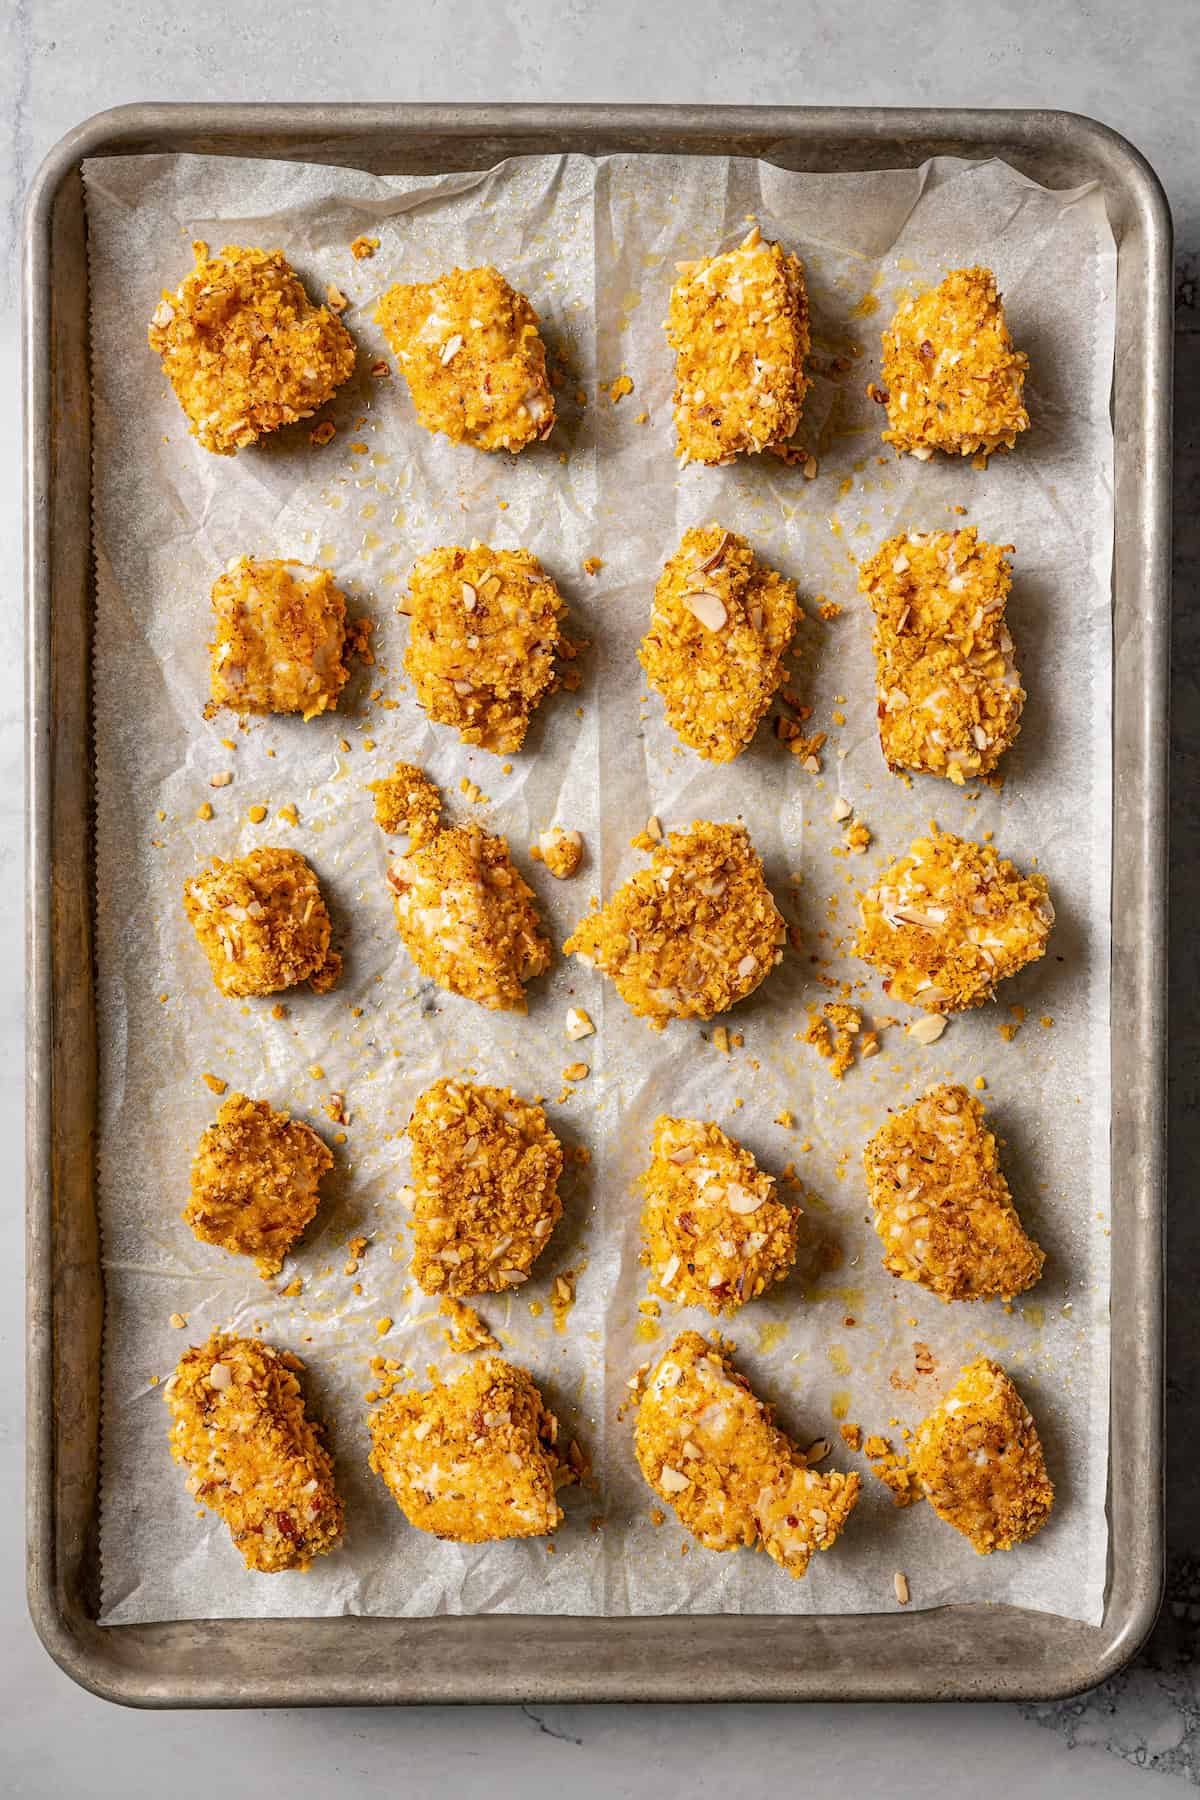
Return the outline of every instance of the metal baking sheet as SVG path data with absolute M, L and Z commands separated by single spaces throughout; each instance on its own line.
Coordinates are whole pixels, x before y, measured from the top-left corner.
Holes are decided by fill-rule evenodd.
M 145 1706 L 491 1700 L 1046 1697 L 1083 1689 L 1121 1665 L 1152 1625 L 1161 1587 L 1161 1223 L 1163 1136 L 1166 640 L 1169 568 L 1170 226 L 1162 191 L 1140 156 L 1104 126 L 1066 114 L 812 109 L 142 106 L 91 119 L 52 151 L 30 195 L 25 248 L 29 657 L 29 1569 L 31 1614 L 44 1643 L 68 1673 L 98 1694 Z M 506 156 L 561 150 L 595 154 L 618 150 L 754 156 L 797 170 L 908 167 L 932 155 L 999 156 L 1049 187 L 1101 181 L 1118 245 L 1118 317 L 1113 399 L 1117 478 L 1114 570 L 1113 1227 L 1110 1583 L 1104 1622 L 1095 1628 L 1013 1608 L 952 1606 L 916 1615 L 616 1618 L 459 1617 L 195 1622 L 100 1629 L 96 1623 L 101 1282 L 94 1198 L 95 1028 L 93 1008 L 90 724 L 89 405 L 85 231 L 80 164 L 86 157 L 181 151 L 333 162 L 389 173 L 481 169 Z

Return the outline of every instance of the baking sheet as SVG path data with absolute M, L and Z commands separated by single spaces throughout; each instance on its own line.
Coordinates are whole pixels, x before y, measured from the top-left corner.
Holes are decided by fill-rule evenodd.
M 104 1621 L 268 1614 L 477 1612 L 874 1611 L 891 1605 L 892 1571 L 905 1569 L 915 1605 L 988 1598 L 1098 1620 L 1106 1561 L 1110 422 L 1115 253 L 1098 190 L 1049 195 L 998 163 L 936 162 L 912 173 L 813 178 L 750 162 L 639 158 L 535 160 L 429 182 L 225 159 L 147 158 L 87 164 L 96 428 L 98 899 L 102 1095 L 100 1169 L 107 1291 L 102 1549 Z M 962 1359 L 987 1349 L 1015 1373 L 1041 1424 L 1060 1497 L 1053 1524 L 1018 1554 L 982 1560 L 922 1507 L 899 1513 L 873 1481 L 838 1548 L 795 1585 L 763 1557 L 707 1555 L 669 1521 L 656 1529 L 618 1412 L 631 1371 L 699 1313 L 639 1329 L 635 1178 L 656 1111 L 717 1116 L 775 1170 L 796 1162 L 809 1226 L 808 1268 L 732 1323 L 741 1365 L 801 1440 L 835 1435 L 834 1407 L 872 1431 L 921 1418 Z M 480 1302 L 511 1354 L 531 1368 L 596 1465 L 596 1487 L 570 1491 L 556 1545 L 448 1546 L 411 1533 L 365 1465 L 369 1359 L 381 1349 L 415 1371 L 451 1367 L 431 1304 L 408 1285 L 397 1189 L 408 1175 L 402 1132 L 412 1100 L 437 1073 L 461 1068 L 544 1095 L 559 1134 L 593 1153 L 565 1186 L 566 1215 L 533 1279 L 515 1298 Z M 726 1059 L 694 1025 L 653 1036 L 593 977 L 557 962 L 520 1021 L 487 1015 L 418 981 L 395 939 L 365 783 L 404 755 L 445 785 L 454 815 L 474 814 L 508 833 L 557 939 L 639 859 L 626 842 L 646 818 L 745 817 L 781 903 L 808 941 L 728 1022 L 746 1041 Z M 827 973 L 865 974 L 834 953 L 852 915 L 848 876 L 862 883 L 932 815 L 1045 869 L 1060 916 L 1049 956 L 927 1051 L 889 1030 L 882 1054 L 835 1086 L 810 1049 L 794 1041 Z M 948 526 L 959 503 L 984 533 L 1018 545 L 1011 615 L 1030 701 L 1002 794 L 887 778 L 874 735 L 868 613 L 855 592 L 853 560 L 893 529 Z M 332 408 L 339 435 L 318 452 L 301 426 L 274 445 L 219 462 L 193 446 L 143 340 L 160 285 L 179 279 L 193 238 L 282 244 L 316 292 L 333 280 L 350 296 L 363 373 Z M 347 1547 L 305 1576 L 246 1575 L 219 1524 L 198 1521 L 167 1451 L 160 1383 L 186 1342 L 230 1321 L 304 1354 L 315 1404 L 329 1422 L 348 1510 Z M 656 572 L 686 526 L 716 516 L 798 579 L 807 607 L 799 681 L 829 737 L 822 777 L 808 776 L 764 733 L 734 767 L 714 770 L 675 749 L 633 661 Z M 813 302 L 818 376 L 805 418 L 821 466 L 815 482 L 778 463 L 680 472 L 670 459 L 670 365 L 659 327 L 675 260 L 738 238 L 749 214 L 804 255 Z M 551 701 L 510 773 L 422 722 L 399 672 L 405 625 L 393 610 L 409 563 L 428 545 L 472 537 L 533 548 L 557 577 L 592 648 L 579 694 Z M 1018 1204 L 1050 1254 L 1043 1283 L 1013 1310 L 949 1308 L 879 1268 L 857 1156 L 882 1111 L 945 1075 L 986 1078 Z M 530 295 L 571 366 L 556 438 L 514 462 L 452 449 L 415 428 L 402 386 L 366 372 L 385 348 L 368 315 L 388 282 L 491 259 Z M 880 460 L 879 413 L 862 394 L 896 293 L 977 258 L 997 269 L 1017 341 L 1030 351 L 1033 428 L 1018 454 L 987 469 Z M 326 560 L 376 623 L 377 657 L 333 719 L 252 727 L 202 719 L 209 584 L 226 559 L 243 551 Z M 342 1090 L 351 1118 L 327 1200 L 292 1266 L 270 1287 L 192 1239 L 179 1220 L 194 1141 L 217 1107 L 202 1070 L 323 1123 L 320 1099 Z M 348 970 L 334 996 L 286 996 L 286 1017 L 218 997 L 182 918 L 177 895 L 200 858 L 272 841 L 304 849 L 329 892 Z M 590 860 L 575 882 L 557 886 L 523 852 L 552 818 L 583 830 Z M 565 1007 L 578 998 L 598 1022 L 588 1082 L 561 1102 Z M 830 804 L 844 793 L 876 836 L 864 860 L 838 860 Z M 578 1269 L 578 1300 L 560 1334 L 547 1301 L 555 1272 Z M 374 260 L 353 263 L 347 245 L 362 230 L 383 240 Z M 349 1236 L 373 1239 L 356 1275 L 343 1274 Z M 997 1033 L 1014 1001 L 1030 1013 L 1012 1045 Z M 617 406 L 597 388 L 626 370 L 636 385 Z M 457 792 L 465 774 L 491 798 L 473 807 Z M 819 595 L 845 605 L 836 621 L 816 617 Z M 928 1345 L 934 1373 L 917 1375 L 915 1344 Z M 274 818 L 292 800 L 300 826 Z

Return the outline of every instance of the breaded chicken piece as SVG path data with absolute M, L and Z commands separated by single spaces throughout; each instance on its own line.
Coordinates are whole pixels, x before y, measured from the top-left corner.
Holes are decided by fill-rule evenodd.
M 336 706 L 349 672 L 346 662 L 346 599 L 328 571 L 293 562 L 244 558 L 236 559 L 215 582 L 211 594 L 217 634 L 211 646 L 211 707 L 227 707 L 242 714 L 301 713 L 306 721 Z
M 384 294 L 374 314 L 399 362 L 421 423 L 427 430 L 485 451 L 518 451 L 550 434 L 555 421 L 554 398 L 547 379 L 545 350 L 535 309 L 495 268 L 486 266 L 465 270 L 456 268 L 432 282 L 393 286 Z
M 944 1300 L 1009 1299 L 1037 1283 L 1045 1255 L 1023 1229 L 999 1163 L 996 1139 L 986 1126 L 983 1105 L 960 1084 L 946 1083 L 931 1088 L 921 1100 L 892 1114 L 866 1145 L 864 1161 L 876 1230 L 884 1247 L 884 1265 L 895 1275 L 921 1284 Z
M 1024 877 L 988 844 L 976 844 L 935 828 L 913 844 L 860 899 L 861 924 L 854 953 L 885 974 L 884 990 L 890 997 L 943 1015 L 984 1004 L 1000 981 L 1042 956 L 1055 918 L 1045 879 L 1039 872 Z
M 980 1555 L 1011 1548 L 1033 1536 L 1048 1521 L 1055 1492 L 1046 1470 L 1043 1449 L 1034 1421 L 1005 1370 L 987 1357 L 980 1357 L 963 1369 L 953 1388 L 921 1425 L 912 1444 L 911 1465 L 934 1512 L 966 1537 Z
M 302 855 L 290 849 L 263 846 L 229 862 L 214 856 L 210 866 L 184 884 L 184 909 L 211 966 L 215 986 L 226 996 L 268 995 L 306 981 L 318 993 L 334 987 L 341 971 L 341 955 L 330 949 L 331 923 L 316 877 Z
M 644 1257 L 651 1270 L 649 1291 L 678 1305 L 702 1305 L 713 1315 L 732 1314 L 787 1275 L 797 1255 L 797 1213 L 778 1199 L 775 1178 L 758 1168 L 752 1155 L 714 1123 L 660 1115 L 655 1121 L 650 1164 L 640 1177 Z
M 672 1018 L 710 1018 L 748 997 L 781 958 L 786 926 L 763 879 L 762 864 L 743 825 L 695 821 L 688 832 L 673 832 L 654 850 L 650 865 L 627 878 L 603 908 L 584 917 L 562 948 L 609 976 L 628 1006 L 659 1030 Z
M 549 1127 L 542 1107 L 518 1097 L 513 1090 L 442 1077 L 418 1098 L 406 1131 L 412 1143 L 413 1201 L 413 1275 L 425 1293 L 464 1296 L 507 1290 L 525 1281 L 563 1212 L 556 1185 L 564 1163 L 561 1145 Z
M 720 464 L 732 462 L 740 454 L 783 449 L 799 425 L 803 399 L 809 384 L 803 365 L 810 349 L 808 306 L 802 263 L 777 243 L 763 240 L 756 225 L 738 248 L 709 258 L 675 264 L 680 277 L 672 290 L 666 327 L 668 340 L 676 355 L 674 407 L 678 455 L 684 463 Z
M 374 796 L 374 818 L 380 828 L 388 834 L 406 833 L 414 850 L 438 835 L 443 807 L 440 791 L 417 765 L 397 762 L 391 775 L 366 785 Z
M 314 1557 L 336 1548 L 343 1530 L 343 1512 L 321 1426 L 307 1416 L 297 1374 L 304 1370 L 299 1357 L 258 1340 L 217 1332 L 202 1346 L 188 1349 L 163 1391 L 172 1415 L 170 1445 L 172 1457 L 189 1468 L 188 1491 L 223 1520 L 248 1569 L 263 1572 L 308 1568 Z
M 794 1579 L 804 1576 L 814 1550 L 832 1548 L 857 1500 L 861 1483 L 857 1474 L 819 1473 L 806 1465 L 804 1454 L 773 1422 L 771 1408 L 756 1398 L 725 1354 L 689 1330 L 677 1338 L 653 1370 L 639 1407 L 635 1438 L 638 1463 L 648 1484 L 677 1514 L 682 1525 L 706 1548 L 722 1552 L 743 1546 L 762 1548 Z
M 470 1544 L 553 1533 L 563 1517 L 554 1492 L 568 1474 L 555 1452 L 558 1425 L 528 1373 L 494 1355 L 472 1362 L 450 1385 L 439 1384 L 425 1392 L 394 1395 L 372 1414 L 370 1467 L 380 1475 L 411 1525 L 443 1539 Z
M 332 1167 L 333 1157 L 320 1137 L 306 1124 L 240 1093 L 233 1093 L 224 1101 L 214 1121 L 203 1133 L 191 1168 L 191 1197 L 183 1217 L 199 1240 L 254 1259 L 264 1280 L 279 1272 L 290 1246 L 303 1233 L 318 1209 L 320 1179 Z
M 227 245 L 215 259 L 198 253 L 196 266 L 173 292 L 165 290 L 149 327 L 149 345 L 162 358 L 164 370 L 189 421 L 189 429 L 204 448 L 218 454 L 232 454 L 282 426 L 314 414 L 353 373 L 356 348 L 343 323 L 325 307 L 313 305 L 282 252 Z
M 715 524 L 686 531 L 676 554 L 668 561 L 656 587 L 649 629 L 637 652 L 651 684 L 663 699 L 667 721 L 680 738 L 707 760 L 719 763 L 733 760 L 748 743 L 786 677 L 783 659 L 799 619 L 794 583 L 756 559 L 747 540 Z
M 1023 403 L 1023 384 L 1029 358 L 1014 349 L 994 276 L 990 269 L 975 267 L 950 271 L 939 286 L 904 302 L 883 334 L 882 382 L 890 423 L 882 438 L 923 461 L 938 451 L 965 456 L 1014 448 L 1017 435 L 1028 428 L 1029 417 Z
M 874 639 L 880 743 L 888 765 L 947 777 L 958 785 L 993 771 L 1018 734 L 1025 695 L 1013 657 L 1013 642 L 1004 616 L 1010 583 L 1009 545 L 999 546 L 980 540 L 974 526 L 954 532 L 901 534 L 887 541 L 860 569 L 859 589 L 869 596 L 875 619 Z
M 411 620 L 403 667 L 413 679 L 419 704 L 433 721 L 456 728 L 461 742 L 478 745 L 500 756 L 519 751 L 539 702 L 559 685 L 558 660 L 574 657 L 575 647 L 560 629 L 565 609 L 560 593 L 532 552 L 495 550 L 475 540 L 470 547 L 450 546 L 432 549 L 413 566 L 407 609 Z

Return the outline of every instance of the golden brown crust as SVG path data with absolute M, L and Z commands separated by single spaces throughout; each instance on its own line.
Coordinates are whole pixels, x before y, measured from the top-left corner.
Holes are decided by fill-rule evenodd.
M 1014 350 L 993 273 L 984 267 L 951 270 L 938 286 L 905 302 L 883 334 L 882 380 L 887 400 L 889 426 L 883 439 L 925 461 L 937 451 L 966 456 L 1013 448 L 1018 434 L 1028 428 L 1029 418 L 1023 403 L 1023 384 L 1029 358 Z
M 895 1275 L 921 1284 L 944 1300 L 1009 1299 L 1034 1285 L 1042 1272 L 1044 1252 L 1023 1230 L 1000 1165 L 995 1137 L 986 1126 L 983 1106 L 960 1084 L 944 1083 L 933 1088 L 917 1102 L 892 1114 L 866 1145 L 864 1160 L 876 1230 L 884 1247 L 884 1265 Z
M 1048 1521 L 1055 1492 L 1046 1470 L 1043 1449 L 1033 1420 L 1006 1372 L 992 1360 L 981 1356 L 962 1370 L 955 1385 L 920 1427 L 912 1446 L 911 1466 L 936 1514 L 968 1538 L 979 1555 L 1009 1549 L 1033 1536 Z
M 301 713 L 306 721 L 335 707 L 350 672 L 346 663 L 346 604 L 329 571 L 291 562 L 243 557 L 226 569 L 213 585 L 212 602 L 217 633 L 211 651 L 211 705 L 243 713 Z
M 561 1145 L 550 1129 L 541 1106 L 521 1099 L 513 1090 L 442 1077 L 419 1097 L 406 1130 L 413 1146 L 413 1275 L 425 1292 L 463 1296 L 508 1290 L 524 1282 L 563 1211 L 556 1185 L 564 1162 Z
M 676 554 L 666 564 L 655 591 L 650 627 L 637 652 L 652 686 L 661 695 L 668 723 L 683 741 L 708 760 L 719 763 L 731 760 L 747 745 L 786 677 L 783 659 L 798 621 L 795 584 L 756 559 L 747 540 L 715 524 L 686 531 Z
M 307 1125 L 239 1092 L 225 1099 L 214 1122 L 203 1132 L 191 1170 L 191 1195 L 183 1217 L 199 1240 L 254 1259 L 264 1279 L 278 1272 L 289 1249 L 310 1223 L 319 1205 L 318 1183 L 332 1165 L 333 1157 L 319 1136 Z
M 814 1550 L 832 1548 L 857 1500 L 861 1483 L 857 1474 L 820 1473 L 808 1467 L 803 1453 L 773 1422 L 770 1408 L 756 1398 L 727 1355 L 690 1330 L 676 1339 L 652 1371 L 639 1407 L 636 1429 L 636 1459 L 649 1486 L 676 1511 L 682 1525 L 710 1550 L 723 1551 L 745 1546 L 762 1547 L 794 1579 L 804 1576 Z
M 413 849 L 435 838 L 440 828 L 442 801 L 439 790 L 417 765 L 397 762 L 391 775 L 367 784 L 374 797 L 374 818 L 381 829 L 389 834 L 406 833 Z
M 184 887 L 184 909 L 210 964 L 215 985 L 227 996 L 268 995 L 307 980 L 316 992 L 325 991 L 337 981 L 342 959 L 330 949 L 331 925 L 315 874 L 298 851 L 265 846 L 228 862 L 214 856 L 211 866 L 190 879 Z
M 1013 644 L 1004 615 L 1010 584 L 1009 545 L 997 546 L 980 540 L 974 526 L 954 532 L 901 534 L 887 541 L 860 569 L 859 589 L 869 596 L 875 617 L 874 641 L 880 742 L 887 764 L 946 777 L 958 784 L 992 772 L 1018 733 L 1025 695 L 1013 658 Z
M 304 1368 L 298 1357 L 257 1340 L 217 1332 L 202 1346 L 188 1349 L 163 1393 L 172 1413 L 171 1456 L 189 1469 L 188 1487 L 199 1505 L 210 1508 L 224 1521 L 248 1568 L 262 1572 L 309 1568 L 314 1556 L 335 1549 L 343 1529 L 343 1511 L 320 1426 L 308 1418 L 297 1375 Z
M 231 455 L 281 426 L 312 415 L 354 371 L 355 347 L 346 328 L 327 308 L 314 306 L 282 252 L 228 245 L 214 258 L 201 257 L 174 292 L 165 290 L 148 329 L 150 347 L 162 358 L 164 370 L 188 419 L 190 431 L 208 451 Z
M 495 268 L 486 266 L 465 270 L 456 268 L 432 282 L 393 286 L 383 296 L 374 314 L 400 364 L 422 426 L 485 451 L 518 451 L 552 431 L 555 418 L 554 398 L 547 379 L 545 351 L 535 309 Z
M 380 1475 L 411 1525 L 445 1539 L 469 1544 L 552 1533 L 563 1517 L 554 1495 L 562 1473 L 556 1452 L 557 1424 L 528 1373 L 493 1355 L 471 1363 L 450 1385 L 437 1385 L 427 1392 L 394 1395 L 372 1415 L 370 1467 Z
M 644 1258 L 651 1270 L 649 1291 L 678 1305 L 703 1305 L 712 1315 L 730 1315 L 787 1275 L 796 1257 L 798 1214 L 778 1199 L 774 1178 L 759 1169 L 752 1155 L 714 1123 L 660 1115 L 655 1121 L 650 1164 L 640 1177 Z
M 781 957 L 786 926 L 763 879 L 762 864 L 743 825 L 695 821 L 688 832 L 673 832 L 654 851 L 650 865 L 627 878 L 603 908 L 582 919 L 562 948 L 608 975 L 628 1006 L 658 1030 L 674 1017 L 707 1019 L 733 1006 L 753 991 Z

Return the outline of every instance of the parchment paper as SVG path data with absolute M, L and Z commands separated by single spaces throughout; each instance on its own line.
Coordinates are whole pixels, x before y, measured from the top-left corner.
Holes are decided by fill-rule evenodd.
M 201 1616 L 467 1612 L 875 1611 L 893 1608 L 893 1571 L 906 1571 L 914 1606 L 990 1599 L 1099 1620 L 1106 1565 L 1111 431 L 1115 250 L 1098 191 L 1048 194 L 1001 164 L 939 160 L 913 172 L 812 177 L 749 161 L 565 157 L 505 163 L 485 174 L 394 181 L 329 168 L 203 158 L 112 159 L 86 167 L 94 315 L 99 996 L 102 1052 L 101 1199 L 106 1284 L 102 1618 L 111 1623 Z M 831 1438 L 833 1466 L 866 1468 L 838 1439 L 839 1416 L 901 1442 L 973 1353 L 994 1353 L 1016 1377 L 1043 1433 L 1058 1499 L 1049 1528 L 1018 1552 L 982 1559 L 923 1505 L 899 1512 L 874 1478 L 840 1543 L 795 1584 L 762 1555 L 705 1553 L 669 1517 L 656 1529 L 620 1409 L 635 1367 L 708 1315 L 686 1311 L 640 1326 L 636 1179 L 659 1110 L 717 1118 L 777 1174 L 794 1162 L 806 1211 L 804 1267 L 728 1325 L 742 1367 L 801 1442 Z M 545 1097 L 555 1130 L 592 1155 L 564 1181 L 565 1217 L 526 1288 L 478 1306 L 593 1459 L 594 1484 L 568 1490 L 557 1540 L 463 1549 L 412 1531 L 365 1463 L 372 1356 L 454 1372 L 434 1307 L 408 1280 L 405 1126 L 413 1100 L 440 1073 L 462 1070 Z M 601 980 L 557 958 L 522 1019 L 488 1014 L 419 980 L 396 938 L 367 783 L 401 757 L 422 762 L 445 789 L 450 813 L 506 832 L 558 945 L 588 904 L 640 863 L 627 842 L 653 812 L 668 826 L 744 817 L 780 903 L 806 941 L 725 1024 L 745 1039 L 725 1057 L 694 1023 L 652 1034 Z M 854 893 L 932 817 L 1046 871 L 1059 917 L 1047 957 L 923 1050 L 894 1027 L 839 1087 L 798 1033 L 829 992 L 818 977 L 869 975 L 846 957 Z M 878 753 L 868 611 L 854 569 L 888 532 L 963 523 L 1017 548 L 1010 615 L 1029 698 L 1002 792 L 889 778 Z M 339 433 L 320 450 L 304 424 L 232 459 L 196 447 L 144 338 L 159 291 L 186 271 L 191 238 L 283 247 L 316 294 L 335 282 L 349 296 L 360 374 L 328 410 Z M 313 1407 L 327 1421 L 347 1506 L 346 1546 L 305 1575 L 249 1575 L 218 1521 L 198 1518 L 169 1452 L 161 1385 L 184 1348 L 220 1324 L 253 1330 L 304 1355 Z M 806 609 L 796 680 L 830 738 L 814 778 L 764 730 L 735 765 L 714 769 L 676 746 L 634 660 L 658 572 L 687 526 L 718 517 L 799 582 Z M 817 478 L 769 457 L 720 470 L 680 469 L 671 457 L 671 360 L 660 329 L 676 261 L 738 241 L 751 216 L 803 256 L 813 306 L 815 386 L 804 412 Z M 425 722 L 400 671 L 407 624 L 395 611 L 410 563 L 430 545 L 474 538 L 539 554 L 591 642 L 579 693 L 550 700 L 510 769 Z M 942 1077 L 984 1081 L 1018 1206 L 1049 1255 L 1039 1287 L 1012 1307 L 949 1305 L 884 1273 L 867 1215 L 860 1148 L 885 1111 Z M 417 428 L 403 383 L 369 374 L 386 347 L 369 315 L 388 284 L 489 260 L 531 297 L 569 368 L 552 441 L 513 460 L 455 448 Z M 879 331 L 903 291 L 978 260 L 996 269 L 1017 343 L 1029 351 L 1031 432 L 989 468 L 891 457 L 864 385 L 878 373 Z M 327 562 L 375 627 L 376 665 L 358 674 L 337 713 L 312 722 L 204 720 L 210 584 L 228 558 L 244 553 Z M 195 1242 L 180 1219 L 195 1142 L 219 1106 L 203 1072 L 311 1119 L 338 1157 L 319 1215 L 281 1278 L 264 1285 L 248 1265 Z M 346 974 L 334 994 L 237 1003 L 218 995 L 181 911 L 181 886 L 205 857 L 277 842 L 305 852 L 329 895 Z M 583 832 L 589 860 L 575 881 L 557 885 L 526 851 L 553 820 Z M 875 836 L 866 857 L 843 858 L 831 805 L 842 794 Z M 577 1303 L 558 1332 L 549 1303 L 555 1274 L 577 1271 Z M 596 1037 L 568 1044 L 563 1016 L 574 999 L 594 1016 Z M 331 1090 L 346 1095 L 345 1142 L 320 1109 Z M 582 1054 L 591 1076 L 567 1093 L 560 1071 Z M 999 1035 L 1014 1002 L 1029 1013 L 1011 1044 Z M 358 1272 L 345 1274 L 348 1239 L 370 1238 Z M 381 238 L 372 261 L 349 256 L 357 233 Z M 625 371 L 635 389 L 616 405 L 604 387 Z M 867 1018 L 894 1010 L 869 980 Z M 473 805 L 458 790 L 466 776 L 489 797 Z

